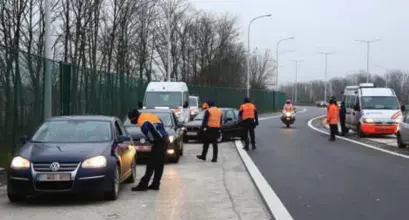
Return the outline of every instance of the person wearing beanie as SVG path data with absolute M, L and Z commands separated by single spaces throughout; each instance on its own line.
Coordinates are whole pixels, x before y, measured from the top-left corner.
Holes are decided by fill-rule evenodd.
M 208 150 L 210 144 L 212 144 L 213 148 L 213 157 L 211 161 L 213 162 L 217 162 L 218 154 L 218 143 L 217 139 L 219 138 L 221 131 L 222 120 L 223 114 L 222 110 L 216 107 L 214 102 L 209 100 L 207 103 L 209 107 L 206 111 L 204 117 L 201 128 L 200 129 L 204 135 L 204 142 L 201 155 L 197 155 L 197 158 L 204 161 L 206 160 L 206 158 Z
M 253 151 L 255 148 L 256 150 L 255 135 L 255 127 L 258 126 L 258 115 L 257 110 L 255 105 L 251 103 L 249 98 L 245 96 L 243 103 L 240 107 L 239 111 L 239 115 L 241 120 L 240 123 L 242 127 L 242 140 L 244 141 L 245 145 L 243 149 L 248 150 L 249 150 L 249 141 L 248 136 L 250 135 L 251 142 Z
M 158 116 L 152 113 L 140 113 L 136 108 L 128 112 L 128 118 L 132 124 L 137 125 L 150 143 L 152 143 L 152 147 L 148 157 L 147 167 L 144 175 L 137 186 L 132 188 L 132 191 L 145 191 L 149 189 L 154 190 L 159 190 L 165 162 L 166 150 L 169 143 L 169 137 L 165 129 L 164 125 Z M 148 187 L 148 185 L 153 174 L 154 175 L 152 183 Z

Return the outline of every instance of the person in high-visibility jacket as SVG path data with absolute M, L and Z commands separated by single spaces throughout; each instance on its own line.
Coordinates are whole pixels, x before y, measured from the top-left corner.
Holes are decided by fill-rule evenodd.
M 245 145 L 243 149 L 248 150 L 249 150 L 249 141 L 248 136 L 250 133 L 250 137 L 253 150 L 256 149 L 255 140 L 255 127 L 259 125 L 258 119 L 258 115 L 257 110 L 254 104 L 251 103 L 249 98 L 245 97 L 244 102 L 240 107 L 239 111 L 239 115 L 241 120 L 240 123 L 242 127 L 242 138 L 245 143 Z
M 128 117 L 131 123 L 137 125 L 141 130 L 144 135 L 151 144 L 152 142 L 152 147 L 148 157 L 147 167 L 144 175 L 137 186 L 132 188 L 132 191 L 145 191 L 148 189 L 159 190 L 161 180 L 164 168 L 166 152 L 167 147 L 169 143 L 169 139 L 168 134 L 165 129 L 164 125 L 160 118 L 156 115 L 152 113 L 141 113 L 136 109 L 131 110 L 133 111 L 128 112 Z M 152 183 L 148 186 L 153 173 L 154 175 Z
M 206 102 L 203 102 L 202 106 L 202 110 L 205 110 L 209 108 L 208 101 L 204 101 Z
M 222 110 L 221 110 L 215 106 L 214 102 L 210 101 L 206 102 L 209 106 L 205 113 L 204 118 L 202 122 L 201 131 L 203 131 L 204 137 L 204 142 L 201 155 L 197 155 L 197 158 L 202 160 L 206 160 L 206 158 L 208 150 L 210 144 L 212 144 L 213 148 L 213 157 L 211 161 L 213 162 L 217 162 L 218 154 L 218 138 L 220 137 L 222 121 L 223 114 Z
M 336 134 L 338 133 L 338 127 L 339 119 L 340 109 L 335 100 L 331 99 L 329 103 L 328 111 L 326 121 L 327 123 L 330 127 L 330 141 L 335 141 Z

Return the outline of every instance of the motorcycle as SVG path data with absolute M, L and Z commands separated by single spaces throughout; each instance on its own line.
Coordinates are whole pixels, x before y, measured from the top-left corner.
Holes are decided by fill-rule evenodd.
M 282 114 L 283 112 L 281 119 L 281 120 L 287 127 L 287 128 L 291 127 L 289 126 L 295 122 L 295 110 L 293 111 L 283 111 Z

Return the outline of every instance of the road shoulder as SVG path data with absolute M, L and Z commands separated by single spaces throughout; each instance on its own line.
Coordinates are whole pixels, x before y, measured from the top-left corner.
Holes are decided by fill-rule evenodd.
M 355 135 L 354 134 L 350 134 L 344 137 L 340 137 L 338 136 L 337 138 L 344 140 L 366 147 L 386 153 L 404 158 L 409 159 L 409 148 L 403 149 L 398 148 L 387 143 L 378 141 L 374 141 L 377 139 L 369 138 L 359 138 Z M 318 117 L 311 119 L 308 124 L 310 128 L 324 134 L 329 134 L 328 129 L 323 122 L 323 120 L 325 116 L 318 116 Z

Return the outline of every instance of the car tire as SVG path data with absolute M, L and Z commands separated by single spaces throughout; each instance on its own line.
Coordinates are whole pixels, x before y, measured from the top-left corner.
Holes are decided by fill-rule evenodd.
M 290 126 L 290 124 L 287 123 L 286 126 L 288 129 Z
M 110 189 L 109 190 L 105 192 L 104 196 L 106 200 L 110 200 L 113 201 L 118 199 L 119 193 L 120 177 L 120 170 L 119 166 L 116 166 L 114 173 L 114 177 L 111 183 Z
M 408 145 L 404 144 L 401 138 L 401 137 L 400 133 L 397 133 L 397 140 L 398 148 L 406 148 L 407 146 Z
M 134 158 L 131 166 L 131 174 L 125 182 L 126 183 L 135 183 L 136 181 L 137 175 L 136 171 L 137 173 L 136 169 L 137 171 L 136 166 L 136 158 Z
M 11 203 L 19 203 L 25 201 L 26 197 L 25 195 L 24 195 L 13 193 L 8 190 L 7 195 L 10 202 Z

